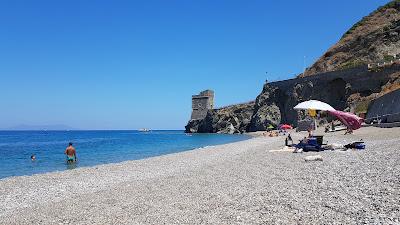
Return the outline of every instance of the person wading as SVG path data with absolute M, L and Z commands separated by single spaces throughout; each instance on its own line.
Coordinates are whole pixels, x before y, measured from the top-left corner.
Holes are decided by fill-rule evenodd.
M 77 160 L 76 151 L 74 147 L 72 145 L 74 144 L 70 143 L 69 142 L 69 146 L 66 148 L 65 153 L 67 157 L 67 162 L 70 163 L 71 163 Z

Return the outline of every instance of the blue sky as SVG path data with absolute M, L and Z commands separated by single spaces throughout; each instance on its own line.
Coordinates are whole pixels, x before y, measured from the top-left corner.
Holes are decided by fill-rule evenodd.
M 64 124 L 81 129 L 134 129 L 144 127 L 155 129 L 182 129 L 190 117 L 191 107 L 191 95 L 205 89 L 213 89 L 216 93 L 216 107 L 255 99 L 262 89 L 265 79 L 274 80 L 290 78 L 303 71 L 303 60 L 306 55 L 306 66 L 310 65 L 332 45 L 338 41 L 342 34 L 360 19 L 389 1 L 385 0 L 287 1 L 237 1 L 233 0 L 195 1 L 153 1 L 83 1 L 71 0 L 49 1 L 33 0 L 29 1 L 9 0 L 0 0 L 0 129 L 22 124 L 34 125 L 55 124 Z

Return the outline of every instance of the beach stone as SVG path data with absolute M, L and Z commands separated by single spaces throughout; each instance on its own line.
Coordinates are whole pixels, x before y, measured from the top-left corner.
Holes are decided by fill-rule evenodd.
M 311 155 L 313 156 L 308 156 L 304 157 L 304 159 L 306 162 L 313 161 L 323 161 L 323 159 L 321 155 Z

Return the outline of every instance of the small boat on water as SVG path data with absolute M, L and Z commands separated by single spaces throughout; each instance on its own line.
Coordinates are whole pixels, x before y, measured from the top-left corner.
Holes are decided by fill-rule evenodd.
M 150 132 L 150 129 L 146 128 L 142 128 L 137 131 L 141 132 Z

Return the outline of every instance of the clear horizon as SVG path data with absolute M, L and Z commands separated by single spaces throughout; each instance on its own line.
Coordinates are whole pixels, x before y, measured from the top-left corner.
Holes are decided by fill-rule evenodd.
M 0 1 L 0 88 L 1 92 L 0 129 L 6 129 L 24 124 L 29 126 L 64 125 L 81 130 L 130 130 L 142 128 L 157 130 L 182 130 L 191 115 L 191 95 L 206 89 L 214 89 L 216 107 L 254 100 L 261 91 L 265 80 L 273 81 L 291 78 L 313 63 L 355 23 L 389 1 L 385 0 L 362 1 L 364 0 L 324 2 L 314 0 L 305 2 L 293 1 L 278 2 L 254 1 L 250 2 L 236 1 L 204 1 L 198 2 L 176 1 L 150 1 L 143 2 L 123 1 Z
M 21 124 L 23 125 L 19 125 L 12 127 L 4 128 L 0 128 L 0 131 L 139 131 L 145 128 L 137 128 L 127 129 L 129 128 L 121 129 L 112 129 L 114 128 L 104 129 L 99 128 L 97 129 L 81 129 L 67 126 L 63 124 L 49 125 L 29 125 Z M 184 131 L 185 129 L 183 128 L 181 129 L 153 129 L 149 131 Z

